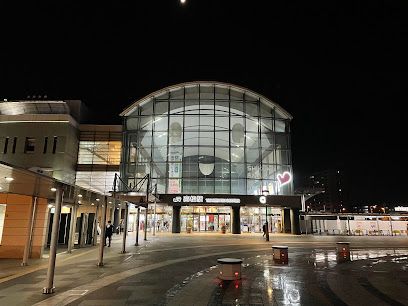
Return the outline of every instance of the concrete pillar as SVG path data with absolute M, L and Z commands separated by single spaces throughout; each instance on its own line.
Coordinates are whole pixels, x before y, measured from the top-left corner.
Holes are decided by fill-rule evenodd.
M 32 199 L 32 203 L 30 207 L 30 213 L 27 228 L 27 237 L 24 250 L 23 259 L 21 265 L 24 266 L 28 265 L 28 260 L 31 250 L 32 241 L 35 218 L 37 203 L 37 197 L 33 195 Z
M 52 227 L 50 248 L 49 257 L 49 263 L 47 272 L 46 287 L 43 288 L 43 294 L 49 294 L 54 293 L 55 288 L 54 285 L 54 277 L 56 257 L 57 249 L 58 245 L 59 227 L 61 209 L 63 198 L 63 193 L 62 186 L 58 186 L 56 192 L 55 203 L 55 207 Z
M 97 266 L 101 267 L 104 266 L 103 260 L 104 250 L 104 246 L 106 241 L 105 237 L 106 223 L 107 207 L 108 205 L 107 196 L 105 196 L 104 199 L 104 204 L 102 209 L 102 213 L 101 224 L 100 223 L 101 230 L 99 248 L 99 253 Z
M 291 234 L 295 235 L 299 235 L 302 233 L 300 233 L 299 214 L 299 209 L 297 208 L 294 208 L 290 209 L 290 216 L 291 230 Z
M 282 208 L 283 216 L 283 225 L 282 232 L 285 233 L 291 233 L 291 222 L 290 213 L 290 209 L 284 208 L 283 210 Z
M 180 233 L 180 226 L 181 228 L 180 222 L 181 206 L 173 206 L 172 226 L 172 233 Z
M 71 208 L 71 212 L 70 229 L 68 243 L 67 253 L 71 253 L 74 246 L 75 240 L 76 223 L 77 215 L 77 208 L 76 204 L 72 204 L 74 205 Z
M 239 234 L 241 233 L 240 222 L 240 206 L 232 206 L 232 211 L 231 209 L 232 215 L 232 234 Z

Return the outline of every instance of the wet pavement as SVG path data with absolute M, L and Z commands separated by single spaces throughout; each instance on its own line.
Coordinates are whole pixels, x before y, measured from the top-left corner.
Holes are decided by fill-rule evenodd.
M 129 238 L 128 253 L 120 254 L 120 239 L 115 239 L 112 248 L 106 248 L 106 265 L 102 268 L 96 267 L 96 249 L 63 264 L 57 267 L 55 283 L 56 291 L 55 295 L 42 295 L 41 290 L 46 273 L 45 268 L 5 282 L 0 282 L 0 305 L 81 305 L 300 305 L 408 305 L 408 239 L 393 237 L 316 237 L 272 236 L 271 242 L 265 243 L 259 235 L 196 235 L 162 235 L 149 237 L 149 241 L 138 247 L 134 247 Z M 218 279 L 218 271 L 217 260 L 221 257 L 243 258 L 242 279 L 233 281 L 222 281 Z M 335 251 L 336 243 L 340 240 L 350 241 L 351 245 L 351 262 L 338 263 Z M 272 244 L 289 245 L 289 263 L 285 265 L 274 262 L 271 248 Z

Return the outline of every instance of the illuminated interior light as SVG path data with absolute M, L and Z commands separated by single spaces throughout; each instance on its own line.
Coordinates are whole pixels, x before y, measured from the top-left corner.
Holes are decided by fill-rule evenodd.
M 99 202 L 101 200 L 98 198 L 95 200 Z
M 235 272 L 234 275 L 237 276 L 239 275 L 239 272 Z
M 78 194 L 78 197 L 81 198 L 82 198 L 82 194 Z
M 10 182 L 14 180 L 14 178 L 10 177 L 5 177 L 5 180 L 8 182 Z
M 53 186 L 50 190 L 53 192 L 55 192 L 57 189 L 54 187 Z

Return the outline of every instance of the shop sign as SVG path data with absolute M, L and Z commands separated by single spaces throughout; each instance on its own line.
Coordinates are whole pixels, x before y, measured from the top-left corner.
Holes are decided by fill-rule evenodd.
M 238 198 L 204 198 L 204 196 L 200 195 L 184 195 L 182 196 L 177 196 L 172 199 L 173 204 L 174 203 L 199 203 L 220 204 L 229 204 L 233 203 L 234 204 L 238 204 L 242 201 Z
M 396 206 L 395 209 L 395 211 L 402 212 L 408 212 L 408 207 L 400 206 Z

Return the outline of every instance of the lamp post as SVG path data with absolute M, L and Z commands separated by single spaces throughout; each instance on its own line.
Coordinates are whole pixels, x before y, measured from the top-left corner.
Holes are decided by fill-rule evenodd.
M 269 195 L 269 191 L 265 189 L 266 190 L 262 190 L 262 193 L 265 198 L 265 209 L 266 223 L 265 221 L 266 229 L 266 241 L 269 241 L 269 230 L 268 219 L 267 202 L 267 198 L 266 200 L 268 193 Z

